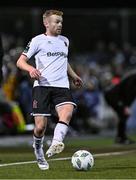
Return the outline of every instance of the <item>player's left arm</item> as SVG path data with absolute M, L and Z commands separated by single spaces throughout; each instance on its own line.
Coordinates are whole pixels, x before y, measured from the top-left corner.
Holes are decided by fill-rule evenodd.
M 80 88 L 81 87 L 83 86 L 83 81 L 82 80 L 76 73 L 72 68 L 68 62 L 68 70 L 67 68 L 68 74 L 71 78 L 75 86 Z

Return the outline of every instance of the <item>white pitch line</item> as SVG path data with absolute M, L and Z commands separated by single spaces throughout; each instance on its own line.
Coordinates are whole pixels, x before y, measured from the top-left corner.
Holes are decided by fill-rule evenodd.
M 111 156 L 112 155 L 121 155 L 131 153 L 136 152 L 135 150 L 130 150 L 128 151 L 114 152 L 105 153 L 93 154 L 94 157 Z M 29 164 L 33 164 L 38 162 L 36 161 L 27 161 L 25 162 L 20 162 L 10 163 L 0 164 L 0 167 L 11 166 L 18 165 Z M 53 158 L 49 160 L 46 161 L 57 161 L 66 160 L 70 160 L 71 158 L 72 157 L 68 157 L 64 158 Z
M 126 151 L 114 152 L 105 153 L 95 154 L 92 156 L 97 157 L 106 156 L 117 155 L 121 155 L 131 153 L 136 152 L 136 150 L 130 150 Z
M 38 161 L 28 161 L 24 162 L 20 162 L 10 163 L 0 164 L 0 167 L 9 166 L 17 165 L 30 164 L 36 163 Z

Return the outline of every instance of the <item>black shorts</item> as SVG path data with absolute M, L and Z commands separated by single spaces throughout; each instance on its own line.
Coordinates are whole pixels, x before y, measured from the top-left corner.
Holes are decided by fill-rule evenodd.
M 33 110 L 32 115 L 34 116 L 38 115 L 51 116 L 51 108 L 54 108 L 60 106 L 64 104 L 73 104 L 75 106 L 77 105 L 74 103 L 72 95 L 70 89 L 67 88 L 51 87 L 37 86 L 33 88 L 33 91 L 32 96 L 33 94 L 32 103 L 32 108 Z

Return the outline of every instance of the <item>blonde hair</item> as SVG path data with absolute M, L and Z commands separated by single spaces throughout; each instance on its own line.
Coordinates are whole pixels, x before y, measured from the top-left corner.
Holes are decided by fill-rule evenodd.
M 43 15 L 43 21 L 48 17 L 52 15 L 54 15 L 63 16 L 63 12 L 58 10 L 54 10 L 50 9 L 52 10 L 46 10 Z

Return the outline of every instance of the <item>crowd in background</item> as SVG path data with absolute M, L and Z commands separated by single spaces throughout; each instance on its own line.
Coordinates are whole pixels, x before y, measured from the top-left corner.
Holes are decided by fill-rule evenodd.
M 78 107 L 74 112 L 73 120 L 71 122 L 71 133 L 98 133 L 104 129 L 114 129 L 118 120 L 116 113 L 107 105 L 103 96 L 103 89 L 109 81 L 115 85 L 121 77 L 122 77 L 124 73 L 136 67 L 136 47 L 131 46 L 128 42 L 125 42 L 120 46 L 114 42 L 107 43 L 103 41 L 99 40 L 94 45 L 94 49 L 88 52 L 79 54 L 81 53 L 78 52 L 70 55 L 70 63 L 75 70 L 82 78 L 84 82 L 84 86 L 80 89 L 76 89 L 71 82 L 72 93 L 76 103 L 77 103 Z M 25 132 L 25 125 L 33 124 L 33 120 L 30 115 L 31 111 L 31 100 L 32 87 L 33 83 L 28 74 L 17 69 L 16 65 L 16 61 L 23 50 L 25 46 L 23 39 L 20 37 L 16 37 L 10 34 L 2 34 L 4 52 L 3 63 L 3 79 L 0 96 L 0 101 L 6 102 L 5 108 L 0 115 L 0 134 L 7 132 L 7 134 L 15 131 L 14 124 L 21 127 L 17 133 L 21 132 Z M 132 130 L 136 129 L 136 116 L 134 112 L 128 122 L 128 128 Z M 12 119 L 8 116 L 7 107 L 9 104 L 12 109 L 12 112 L 16 112 Z M 55 118 L 52 118 L 51 121 L 50 129 L 54 126 Z M 135 113 L 136 106 L 134 102 L 133 108 Z M 13 126 L 13 131 L 8 131 L 12 129 L 11 123 Z M 33 59 L 29 61 L 33 64 Z M 2 128 L 6 126 L 6 131 Z

